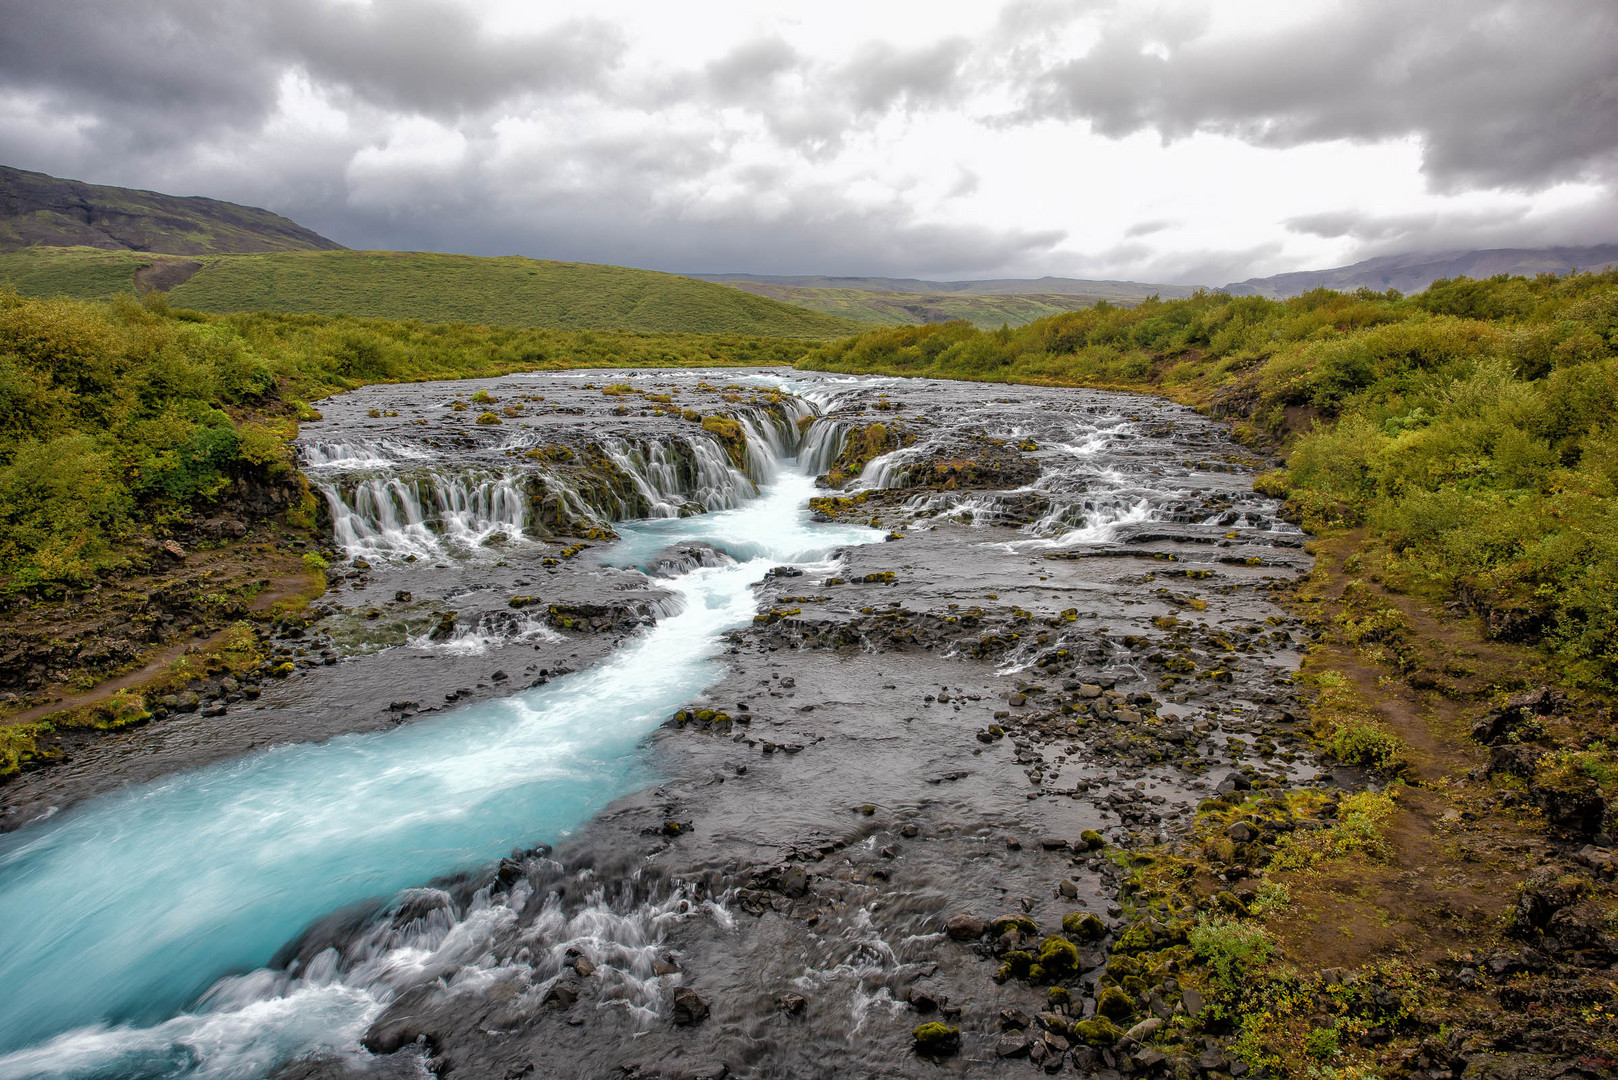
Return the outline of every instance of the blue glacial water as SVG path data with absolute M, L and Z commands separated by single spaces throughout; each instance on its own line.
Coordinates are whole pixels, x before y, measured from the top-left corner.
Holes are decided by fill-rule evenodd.
M 875 530 L 810 523 L 805 505 L 813 489 L 810 477 L 784 470 L 752 501 L 737 509 L 692 518 L 627 524 L 609 558 L 620 565 L 640 565 L 668 545 L 705 540 L 733 556 L 734 564 L 701 567 L 666 581 L 682 609 L 634 638 L 602 664 L 533 689 L 389 731 L 277 748 L 95 800 L 0 841 L 0 1076 L 252 1076 L 319 1031 L 355 1037 L 373 1011 L 363 989 L 335 983 L 301 996 L 252 991 L 253 973 L 318 917 L 565 834 L 613 799 L 652 782 L 643 750 L 644 737 L 717 678 L 721 633 L 747 623 L 756 609 L 751 587 L 775 564 L 826 561 L 838 547 L 879 539 Z

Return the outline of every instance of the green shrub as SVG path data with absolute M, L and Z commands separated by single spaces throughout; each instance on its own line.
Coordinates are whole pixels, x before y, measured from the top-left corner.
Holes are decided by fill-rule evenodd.
M 1194 955 L 1209 971 L 1212 984 L 1226 998 L 1234 1000 L 1240 997 L 1245 982 L 1268 962 L 1274 951 L 1274 944 L 1267 931 L 1256 923 L 1242 922 L 1225 915 L 1200 915 L 1187 937 Z

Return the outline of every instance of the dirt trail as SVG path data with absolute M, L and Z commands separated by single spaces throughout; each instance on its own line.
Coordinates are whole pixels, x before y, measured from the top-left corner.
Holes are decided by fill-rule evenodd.
M 88 690 L 56 700 L 46 701 L 5 717 L 0 723 L 8 725 L 28 724 L 57 714 L 80 709 L 106 700 L 122 690 L 140 687 L 163 673 L 172 662 L 187 654 L 207 653 L 216 647 L 228 632 L 228 626 L 213 631 L 204 637 L 178 641 L 164 647 L 149 657 L 138 669 L 101 681 Z M 303 568 L 283 569 L 267 580 L 271 582 L 245 606 L 248 613 L 259 614 L 269 611 L 283 601 L 315 593 L 318 584 L 311 572 Z

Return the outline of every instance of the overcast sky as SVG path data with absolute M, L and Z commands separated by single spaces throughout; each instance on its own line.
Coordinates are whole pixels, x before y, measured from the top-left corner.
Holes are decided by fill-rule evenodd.
M 0 0 L 0 163 L 96 182 L 223 198 L 272 208 L 348 246 L 526 255 L 686 271 L 968 277 L 1060 275 L 1211 284 L 1401 251 L 1618 242 L 1618 3 L 1613 0 L 1027 0 L 965 3 L 817 0 L 813 3 L 428 0 Z

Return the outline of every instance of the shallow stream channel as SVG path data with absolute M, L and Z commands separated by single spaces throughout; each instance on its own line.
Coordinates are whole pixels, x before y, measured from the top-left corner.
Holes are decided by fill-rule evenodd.
M 1300 535 L 1251 484 L 1258 462 L 1216 423 L 1170 403 L 1125 394 L 735 369 L 549 372 L 487 380 L 369 387 L 326 402 L 298 445 L 334 547 L 328 595 L 279 645 L 278 674 L 259 698 L 117 734 L 3 792 L 25 824 L 0 837 L 0 1078 L 676 1077 L 977 1076 L 1111 1068 L 1107 1050 L 1032 1042 L 1052 998 L 1025 980 L 993 978 L 1013 937 L 1055 933 L 1074 911 L 1117 922 L 1116 865 L 1081 832 L 1127 847 L 1171 837 L 1218 788 L 1318 778 L 1292 724 L 1298 629 L 1271 598 L 1310 567 Z M 1090 1011 L 1106 938 L 1083 941 L 1065 1014 Z M 960 1051 L 939 1061 L 916 1055 L 912 1030 L 934 1019 L 960 1029 Z

